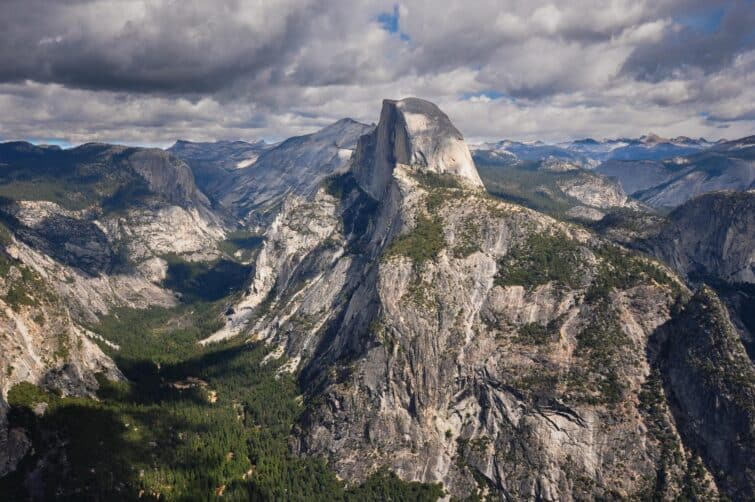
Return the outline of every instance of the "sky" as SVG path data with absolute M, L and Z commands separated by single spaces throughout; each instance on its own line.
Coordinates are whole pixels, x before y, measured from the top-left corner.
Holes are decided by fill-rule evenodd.
M 382 98 L 420 97 L 438 103 L 470 142 L 504 139 L 557 141 L 586 137 L 638 136 L 651 131 L 659 135 L 734 139 L 755 133 L 755 0 L 573 0 L 560 2 L 527 0 L 411 0 L 396 2 L 361 0 L 1 0 L 0 5 L 0 140 L 18 139 L 66 145 L 97 141 L 166 147 L 178 138 L 200 141 L 232 139 L 273 141 L 314 131 L 346 116 L 369 124 L 378 120 Z

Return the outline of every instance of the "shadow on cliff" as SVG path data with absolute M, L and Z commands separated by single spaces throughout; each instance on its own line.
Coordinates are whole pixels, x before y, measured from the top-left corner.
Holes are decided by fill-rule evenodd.
M 749 500 L 755 497 L 755 472 L 751 469 L 755 462 L 755 369 L 738 334 L 733 330 L 725 308 L 713 290 L 703 285 L 686 304 L 675 312 L 671 319 L 656 329 L 649 339 L 647 356 L 653 372 L 660 376 L 666 400 L 683 443 L 688 450 L 701 458 L 722 493 L 734 500 Z M 658 483 L 663 483 L 663 472 L 658 472 Z
M 321 393 L 330 384 L 348 378 L 347 364 L 363 355 L 375 341 L 369 334 L 369 326 L 378 309 L 377 292 L 377 270 L 379 255 L 372 256 L 370 252 L 375 230 L 380 204 L 361 189 L 351 173 L 331 176 L 326 182 L 326 190 L 341 201 L 341 222 L 346 241 L 346 252 L 352 259 L 346 274 L 348 281 L 344 288 L 336 316 L 327 326 L 314 349 L 308 363 L 301 371 L 299 377 L 300 387 L 309 394 L 315 395 Z M 364 304 L 360 308 L 351 308 L 356 294 Z M 330 369 L 334 366 L 340 369 L 334 373 Z
M 203 497 L 214 489 L 218 480 L 229 477 L 229 472 L 239 471 L 226 491 L 236 490 L 246 494 L 240 475 L 248 468 L 246 456 L 228 459 L 228 451 L 245 452 L 245 428 L 251 426 L 245 419 L 240 422 L 232 405 L 237 397 L 240 403 L 245 392 L 260 392 L 258 409 L 266 411 L 250 414 L 254 421 L 265 425 L 279 421 L 281 413 L 273 398 L 283 384 L 275 381 L 273 369 L 260 366 L 265 348 L 244 344 L 227 345 L 173 364 L 158 365 L 148 360 L 131 361 L 128 367 L 129 382 L 111 382 L 99 377 L 98 400 L 59 396 L 28 385 L 32 397 L 24 398 L 23 387 L 16 391 L 8 416 L 11 427 L 23 427 L 32 440 L 34 451 L 23 460 L 16 471 L 0 480 L 0 493 L 12 500 L 137 500 L 140 489 L 148 490 L 143 496 L 150 500 L 160 496 L 148 491 L 150 487 L 162 486 L 165 491 L 175 490 L 189 497 Z M 41 398 L 49 403 L 43 416 L 33 412 Z M 224 404 L 217 404 L 209 397 L 216 389 Z M 190 438 L 202 438 L 202 448 L 195 449 Z

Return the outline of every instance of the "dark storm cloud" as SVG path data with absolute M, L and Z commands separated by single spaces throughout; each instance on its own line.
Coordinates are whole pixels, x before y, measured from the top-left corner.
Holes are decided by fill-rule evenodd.
M 0 81 L 9 82 L 31 80 L 89 89 L 190 94 L 214 92 L 229 86 L 240 78 L 264 79 L 269 84 L 281 79 L 280 69 L 305 41 L 308 33 L 306 20 L 313 17 L 312 6 L 304 4 L 288 11 L 271 9 L 245 17 L 241 2 L 151 2 L 141 9 L 129 12 L 140 3 L 126 0 L 113 2 L 41 0 L 8 0 L 1 6 L 0 25 Z
M 623 71 L 636 77 L 652 81 L 658 81 L 668 78 L 678 71 L 692 71 L 697 70 L 707 73 L 719 70 L 729 65 L 737 54 L 752 48 L 755 41 L 755 2 L 744 0 L 726 5 L 698 6 L 693 9 L 676 11 L 677 19 L 681 24 L 679 29 L 668 33 L 666 37 L 654 44 L 638 48 L 625 63 Z
M 425 0 L 0 0 L 0 138 L 62 138 L 73 143 L 90 140 L 166 144 L 181 136 L 197 139 L 277 139 L 318 128 L 347 115 L 369 123 L 376 120 L 381 98 L 417 95 L 436 101 L 452 116 L 467 137 L 492 138 L 508 136 L 526 139 L 641 134 L 651 129 L 660 134 L 700 136 L 730 123 L 729 133 L 751 132 L 755 82 L 755 44 L 750 26 L 755 25 L 753 3 L 719 0 L 477 0 L 473 2 Z

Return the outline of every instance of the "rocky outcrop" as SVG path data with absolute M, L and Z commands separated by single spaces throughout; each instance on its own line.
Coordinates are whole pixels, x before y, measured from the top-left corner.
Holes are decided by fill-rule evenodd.
M 656 235 L 646 240 L 647 249 L 685 276 L 697 279 L 714 279 L 730 283 L 755 283 L 755 192 L 721 192 L 701 196 L 686 203 L 671 213 Z
M 280 360 L 279 371 L 295 374 L 302 388 L 304 410 L 290 443 L 298 454 L 325 458 L 347 483 L 357 483 L 385 466 L 404 479 L 442 483 L 451 497 L 488 496 L 509 500 L 714 499 L 721 493 L 737 499 L 752 496 L 751 367 L 722 307 L 703 292 L 678 313 L 691 294 L 671 270 L 659 262 L 610 243 L 584 228 L 488 195 L 460 133 L 435 105 L 415 98 L 385 101 L 377 128 L 346 119 L 312 135 L 293 138 L 261 152 L 255 161 L 238 168 L 212 198 L 217 207 L 265 232 L 246 291 L 225 310 L 226 325 L 202 344 L 238 335 L 271 348 L 263 363 Z M 120 376 L 77 322 L 96 318 L 113 306 L 171 305 L 176 299 L 160 285 L 166 274 L 166 254 L 179 254 L 186 260 L 210 260 L 218 256 L 217 241 L 225 235 L 224 221 L 194 185 L 187 166 L 170 155 L 88 144 L 78 150 L 69 174 L 75 179 L 98 166 L 119 183 L 88 185 L 73 197 L 17 202 L 5 206 L 0 238 L 10 263 L 0 285 L 0 326 L 6 329 L 3 390 L 17 381 L 28 380 L 67 393 L 91 393 L 96 372 Z M 732 221 L 698 225 L 703 209 L 676 223 L 701 226 L 699 237 L 647 240 L 669 251 L 668 262 L 683 271 L 688 247 L 718 268 L 712 254 L 737 263 L 745 260 L 747 244 L 735 245 L 732 240 L 751 231 L 746 220 L 724 213 Z M 585 171 L 551 163 L 543 172 L 555 182 L 544 188 L 563 195 L 582 218 L 619 205 L 634 207 L 613 183 Z M 29 444 L 13 431 L 0 435 L 0 469 L 13 467 Z M 17 172 L 31 159 L 61 153 L 14 145 Z M 629 216 L 613 229 L 619 233 L 637 220 Z
M 0 476 L 12 471 L 30 448 L 31 443 L 24 430 L 19 428 L 8 428 L 6 417 L 7 406 L 6 401 L 8 391 L 17 383 L 30 382 L 65 395 L 92 395 L 98 386 L 95 375 L 100 374 L 112 380 L 124 378 L 111 359 L 107 357 L 93 340 L 96 336 L 75 323 L 66 306 L 48 283 L 32 268 L 0 251 L 0 334 L 0 432 Z
M 453 497 L 490 493 L 506 499 L 572 500 L 576 499 L 673 497 L 682 493 L 695 458 L 678 436 L 665 397 L 653 402 L 645 396 L 654 381 L 646 354 L 652 333 L 671 318 L 671 309 L 685 289 L 664 266 L 611 245 L 583 229 L 490 197 L 463 165 L 427 160 L 458 158 L 442 151 L 442 145 L 459 141 L 457 136 L 414 144 L 402 118 L 401 102 L 386 102 L 376 131 L 361 139 L 349 172 L 330 178 L 313 197 L 289 197 L 268 231 L 251 286 L 243 300 L 234 307 L 229 324 L 208 342 L 238 333 L 271 345 L 270 358 L 284 359 L 281 371 L 296 372 L 306 393 L 306 410 L 297 432 L 299 453 L 326 457 L 343 478 L 355 483 L 385 465 L 407 480 L 442 481 Z M 448 131 L 445 115 L 411 105 L 412 113 L 429 112 L 411 120 L 427 131 Z M 702 466 L 704 488 L 714 495 L 717 489 Z M 679 455 L 666 454 L 670 444 Z
M 727 495 L 734 500 L 752 500 L 755 496 L 755 369 L 730 322 L 726 309 L 713 291 L 705 286 L 691 300 L 680 315 L 665 327 L 660 363 L 679 429 L 688 444 L 698 451 Z
M 255 162 L 247 167 L 231 172 L 214 196 L 222 206 L 249 224 L 264 229 L 275 217 L 286 195 L 310 196 L 316 191 L 323 179 L 348 164 L 358 138 L 373 128 L 350 119 L 343 119 L 312 134 L 290 138 L 280 144 L 261 153 Z
M 209 203 L 208 198 L 196 187 L 193 175 L 187 164 L 167 152 L 157 149 L 134 149 L 124 151 L 124 163 L 145 179 L 150 191 L 161 196 L 168 203 L 185 207 L 206 208 Z
M 597 208 L 604 209 L 629 206 L 630 201 L 624 192 L 621 187 L 605 178 L 598 176 L 591 176 L 580 178 L 568 178 L 563 180 L 558 183 L 559 188 L 568 195 L 575 198 L 585 205 Z
M 405 165 L 417 167 L 423 172 L 456 175 L 472 186 L 483 186 L 462 135 L 453 125 L 445 114 L 432 103 L 416 98 L 408 98 L 400 101 L 384 100 L 379 123 L 377 129 L 369 135 L 361 137 L 353 167 L 354 176 L 364 191 L 374 198 L 381 199 L 392 177 L 392 172 L 396 165 Z
M 3 145 L 7 168 L 1 176 L 23 171 L 34 172 L 43 188 L 49 184 L 60 189 L 30 191 L 26 200 L 3 199 L 0 203 L 0 219 L 15 237 L 7 246 L 10 253 L 38 273 L 66 302 L 77 319 L 92 323 L 115 307 L 171 306 L 177 302 L 173 294 L 161 286 L 168 267 L 165 255 L 178 255 L 187 260 L 213 261 L 222 255 L 217 243 L 224 238 L 229 224 L 224 214 L 214 212 L 207 198 L 196 186 L 192 172 L 184 162 L 164 151 L 92 143 L 68 150 L 47 150 L 32 146 Z M 47 162 L 61 166 L 62 173 L 47 169 Z M 65 187 L 70 183 L 77 193 L 67 193 Z
M 360 273 L 362 281 L 327 336 L 327 347 L 307 358 L 290 340 L 298 333 L 297 325 L 284 322 L 277 330 L 289 331 L 283 354 L 303 361 L 303 380 L 314 396 L 303 424 L 301 450 L 311 454 L 325 454 L 346 479 L 359 479 L 386 463 L 407 479 L 442 482 L 457 497 L 478 489 L 475 476 L 482 480 L 479 487 L 515 499 L 538 497 L 547 500 L 599 497 L 614 491 L 626 497 L 650 488 L 660 452 L 643 436 L 639 408 L 634 404 L 648 371 L 641 351 L 650 333 L 667 319 L 672 297 L 671 288 L 644 282 L 604 299 L 615 307 L 585 301 L 585 295 L 602 262 L 589 235 L 516 206 L 490 201 L 482 194 L 462 191 L 443 194 L 447 202 L 432 213 L 442 219 L 445 247 L 434 260 L 422 262 L 400 255 L 391 256 Z M 562 235 L 566 240 L 550 242 L 548 246 L 573 245 L 584 261 L 581 277 L 572 287 L 550 280 L 537 285 L 498 284 L 506 258 L 533 235 Z M 400 168 L 395 174 L 402 193 L 407 195 L 401 210 L 404 215 L 414 207 L 421 216 L 428 193 Z M 586 348 L 590 330 L 598 329 L 595 348 Z M 298 308 L 316 311 L 316 304 L 302 303 Z M 577 480 L 592 480 L 580 486 Z

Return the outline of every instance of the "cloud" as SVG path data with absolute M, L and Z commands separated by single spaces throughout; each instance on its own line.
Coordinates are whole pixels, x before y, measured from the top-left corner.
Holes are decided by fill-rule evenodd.
M 182 136 L 194 139 L 277 139 L 313 130 L 347 115 L 368 122 L 376 121 L 381 99 L 416 95 L 439 102 L 469 138 L 560 139 L 579 136 L 637 135 L 651 129 L 661 134 L 716 135 L 725 124 L 727 136 L 751 134 L 753 127 L 754 11 L 746 2 L 674 0 L 577 0 L 570 2 L 480 0 L 472 3 L 420 0 L 385 1 L 243 0 L 5 0 L 0 7 L 0 138 L 57 138 L 74 143 L 92 140 L 165 145 Z
M 735 57 L 755 45 L 755 10 L 751 1 L 743 0 L 734 2 L 726 9 L 716 5 L 695 13 L 683 13 L 676 18 L 674 25 L 675 29 L 667 30 L 664 37 L 655 42 L 637 47 L 625 63 L 623 70 L 628 74 L 644 80 L 659 81 L 681 73 L 699 71 L 708 74 L 729 66 Z

